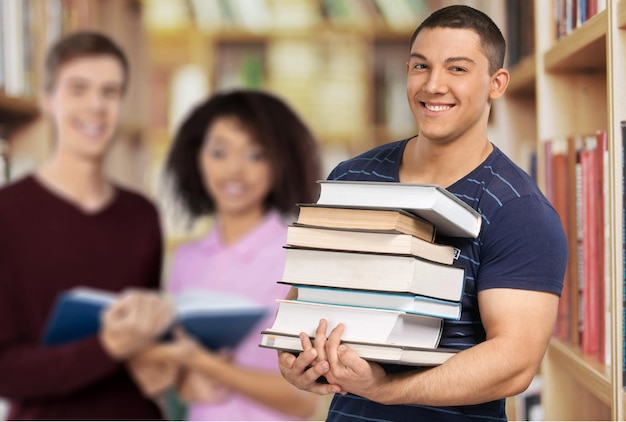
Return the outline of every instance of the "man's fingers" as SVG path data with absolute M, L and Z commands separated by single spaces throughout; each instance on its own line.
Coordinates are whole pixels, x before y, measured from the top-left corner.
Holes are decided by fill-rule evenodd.
M 339 362 L 337 355 L 337 351 L 341 343 L 341 337 L 345 330 L 344 324 L 340 323 L 332 330 L 326 342 L 325 346 L 325 350 L 327 358 L 330 364 L 333 368 L 337 366 Z
M 314 342 L 314 346 L 317 351 L 318 355 L 318 361 L 326 360 L 326 350 L 325 352 L 326 339 L 328 324 L 325 319 L 321 319 L 316 330 Z

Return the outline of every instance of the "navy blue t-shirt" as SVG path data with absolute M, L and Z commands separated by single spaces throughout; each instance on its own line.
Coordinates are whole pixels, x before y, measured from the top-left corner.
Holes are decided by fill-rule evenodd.
M 482 217 L 481 231 L 476 239 L 437 236 L 435 242 L 452 245 L 460 251 L 454 264 L 466 269 L 466 282 L 462 302 L 462 315 L 459 321 L 445 320 L 440 347 L 465 349 L 484 341 L 486 337 L 478 309 L 478 291 L 491 288 L 515 288 L 560 294 L 567 260 L 567 245 L 559 216 L 529 175 L 522 170 L 494 146 L 494 150 L 481 165 L 446 189 L 478 211 Z M 506 421 L 505 398 L 478 405 L 451 407 L 436 407 L 416 405 L 383 405 L 349 394 L 335 396 L 330 407 L 327 420 L 374 421 Z M 327 178 L 333 180 L 354 180 L 399 182 L 399 168 L 408 139 L 383 145 L 338 165 Z M 399 366 L 386 366 L 386 371 L 402 371 L 410 368 Z

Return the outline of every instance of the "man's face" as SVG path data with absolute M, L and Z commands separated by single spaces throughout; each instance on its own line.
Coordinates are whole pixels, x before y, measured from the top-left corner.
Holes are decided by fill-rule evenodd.
M 494 77 L 488 75 L 489 63 L 480 45 L 480 38 L 474 31 L 466 29 L 442 28 L 431 28 L 420 31 L 412 46 L 410 60 L 407 66 L 407 95 L 411 110 L 418 124 L 420 136 L 441 144 L 449 143 L 462 138 L 485 136 L 490 99 L 494 98 L 492 94 Z
M 54 121 L 58 143 L 57 147 L 62 153 L 89 159 L 101 159 L 110 144 L 118 124 L 121 105 L 123 97 L 124 75 L 123 68 L 117 59 L 111 56 L 103 55 L 77 58 L 68 62 L 61 67 L 51 90 L 44 94 L 44 107 Z

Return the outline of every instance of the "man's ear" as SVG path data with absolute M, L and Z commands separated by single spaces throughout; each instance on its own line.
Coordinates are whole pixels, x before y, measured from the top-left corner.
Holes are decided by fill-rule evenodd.
M 501 97 L 505 92 L 508 86 L 510 79 L 510 73 L 505 68 L 499 68 L 491 77 L 491 82 L 490 99 L 494 100 Z

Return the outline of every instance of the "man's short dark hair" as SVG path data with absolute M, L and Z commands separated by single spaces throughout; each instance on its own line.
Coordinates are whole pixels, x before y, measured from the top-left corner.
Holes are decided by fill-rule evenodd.
M 506 50 L 506 42 L 500 30 L 490 17 L 478 10 L 468 6 L 460 5 L 453 5 L 438 10 L 434 12 L 420 24 L 414 32 L 410 40 L 409 48 L 411 49 L 416 38 L 422 29 L 443 28 L 470 29 L 479 35 L 482 49 L 489 62 L 489 73 L 491 75 L 499 69 L 503 67 Z
M 44 85 L 45 91 L 51 91 L 53 88 L 60 70 L 63 66 L 74 59 L 93 56 L 110 56 L 118 60 L 123 70 L 124 79 L 123 82 L 123 88 L 125 91 L 129 77 L 129 65 L 126 55 L 116 43 L 106 35 L 97 32 L 89 31 L 78 31 L 70 34 L 58 40 L 49 50 L 45 62 Z

